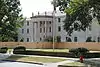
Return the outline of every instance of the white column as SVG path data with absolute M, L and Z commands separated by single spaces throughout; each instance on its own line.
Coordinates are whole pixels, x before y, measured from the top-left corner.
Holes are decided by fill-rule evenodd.
M 37 32 L 36 34 L 37 30 L 36 32 L 36 23 L 34 21 L 34 39 L 35 43 L 37 38 L 36 37 Z
M 47 36 L 47 21 L 45 21 L 45 36 Z

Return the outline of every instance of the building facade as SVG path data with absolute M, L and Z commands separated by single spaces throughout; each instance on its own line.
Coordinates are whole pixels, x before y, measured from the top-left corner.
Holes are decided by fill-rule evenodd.
M 24 23 L 23 27 L 19 29 L 19 33 L 18 38 L 19 41 L 28 42 L 45 42 L 47 38 L 48 39 L 53 37 L 53 36 L 57 39 L 59 39 L 59 41 L 64 42 L 87 42 L 85 41 L 89 38 L 91 38 L 92 42 L 93 41 L 99 42 L 100 40 L 100 27 L 96 18 L 95 17 L 92 21 L 92 24 L 89 30 L 88 28 L 85 32 L 83 31 L 74 31 L 72 34 L 72 36 L 67 35 L 67 33 L 64 29 L 63 27 L 64 23 L 63 21 L 64 21 L 66 16 L 65 14 L 60 12 L 56 12 L 54 15 L 50 14 L 49 16 L 49 14 L 45 12 L 45 13 L 41 15 L 42 14 L 37 13 L 39 14 L 34 16 L 32 13 L 32 17 L 28 19 L 26 19 L 26 21 Z

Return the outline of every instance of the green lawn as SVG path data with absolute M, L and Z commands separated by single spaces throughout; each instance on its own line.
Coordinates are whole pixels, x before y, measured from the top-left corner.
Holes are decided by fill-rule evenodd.
M 72 63 L 67 63 L 63 65 L 65 66 L 85 66 L 85 64 L 78 62 L 70 62 Z
M 39 51 L 52 52 L 69 52 L 69 49 L 53 49 L 55 50 L 51 49 L 26 49 L 29 50 L 35 51 Z
M 51 63 L 60 62 L 65 60 L 67 59 L 54 58 L 50 58 L 42 57 L 32 56 L 34 57 L 24 56 L 19 56 L 13 55 L 6 59 L 7 60 L 14 60 L 18 61 L 31 62 L 38 62 L 47 63 Z

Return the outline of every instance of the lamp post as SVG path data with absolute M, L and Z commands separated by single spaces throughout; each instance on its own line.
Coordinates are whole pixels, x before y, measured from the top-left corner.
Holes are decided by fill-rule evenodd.
M 53 34 L 53 52 L 55 48 L 55 43 L 54 45 L 55 41 L 55 36 L 56 30 L 54 29 L 53 28 L 57 28 L 55 26 L 55 18 L 56 6 L 56 0 L 53 0 L 53 24 L 52 30 Z

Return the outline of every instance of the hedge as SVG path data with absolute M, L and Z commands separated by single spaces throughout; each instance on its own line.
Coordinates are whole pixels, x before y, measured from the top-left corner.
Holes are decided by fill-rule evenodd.
M 4 47 L 0 48 L 0 53 L 7 53 L 8 49 L 7 47 Z
M 26 48 L 23 46 L 17 46 L 19 47 L 15 47 L 13 51 L 14 54 L 26 54 Z

